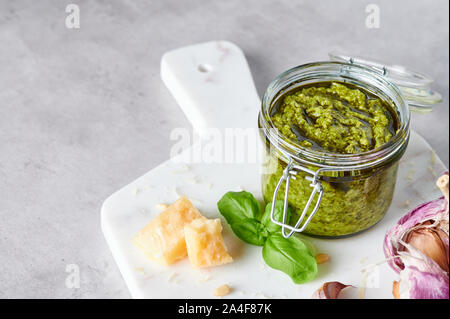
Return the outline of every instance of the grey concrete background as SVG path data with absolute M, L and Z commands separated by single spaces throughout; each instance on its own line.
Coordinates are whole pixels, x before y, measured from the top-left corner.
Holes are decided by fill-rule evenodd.
M 449 162 L 448 146 L 449 110 L 449 21 L 447 0 L 363 1 L 359 0 L 283 1 L 254 0 L 218 1 L 124 1 L 0 1 L 0 297 L 65 298 L 121 298 L 130 296 L 100 231 L 100 207 L 104 199 L 113 192 L 168 158 L 170 144 L 167 139 L 172 128 L 190 126 L 159 78 L 159 65 L 162 54 L 169 50 L 194 43 L 218 39 L 232 40 L 245 51 L 260 95 L 274 77 L 288 68 L 307 62 L 327 59 L 327 51 L 339 49 L 405 65 L 433 76 L 436 80 L 435 89 L 443 94 L 444 102 L 430 115 L 413 115 L 412 127 L 427 139 L 447 166 Z M 65 6 L 71 2 L 80 5 L 82 28 L 69 30 L 65 26 Z M 380 29 L 368 29 L 365 25 L 365 6 L 370 3 L 379 4 L 381 12 Z M 78 264 L 81 274 L 80 289 L 68 289 L 65 285 L 67 264 Z

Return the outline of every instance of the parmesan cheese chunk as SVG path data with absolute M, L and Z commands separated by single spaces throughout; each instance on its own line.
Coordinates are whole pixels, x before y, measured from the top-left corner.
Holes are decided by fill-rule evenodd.
M 188 255 L 191 265 L 195 268 L 216 266 L 228 263 L 233 261 L 232 257 L 228 254 L 221 232 L 222 232 L 222 227 L 220 219 L 214 219 L 200 218 L 195 220 L 184 228 Z
M 187 256 L 186 244 L 184 230 L 185 225 L 190 224 L 193 220 L 203 217 L 200 213 L 184 195 L 161 213 L 142 229 L 139 233 L 134 236 L 132 240 L 135 246 L 141 250 L 150 258 L 164 265 L 169 265 Z

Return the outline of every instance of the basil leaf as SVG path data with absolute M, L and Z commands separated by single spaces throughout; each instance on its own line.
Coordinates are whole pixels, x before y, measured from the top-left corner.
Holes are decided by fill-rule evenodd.
M 270 234 L 266 240 L 262 251 L 263 257 L 267 265 L 283 272 L 290 276 L 294 283 L 298 284 L 307 282 L 315 278 L 318 270 L 316 261 L 302 240 L 295 236 L 285 239 L 280 233 L 276 232 Z
M 266 206 L 265 211 L 260 222 L 267 227 L 268 232 L 274 232 L 281 231 L 281 226 L 278 225 L 272 222 L 271 217 L 270 219 L 272 203 L 268 203 Z M 276 221 L 282 222 L 283 220 L 283 213 L 284 201 L 280 200 L 275 201 L 275 206 L 274 217 Z M 290 207 L 288 206 L 287 210 L 285 223 L 288 224 L 290 220 L 291 215 L 292 215 Z
M 245 242 L 254 245 L 259 246 L 263 246 L 268 234 L 267 230 L 265 228 L 258 220 L 254 219 L 246 219 L 239 223 L 231 224 L 230 225 L 235 235 Z
M 260 212 L 260 205 L 251 193 L 244 191 L 239 192 L 228 192 L 219 200 L 218 204 L 218 208 L 221 213 L 225 218 L 229 224 L 241 221 L 246 218 L 255 219 L 259 218 Z
M 220 212 L 224 217 L 232 229 L 235 235 L 245 242 L 255 245 L 262 246 L 264 243 L 268 233 L 264 225 L 258 220 L 260 213 L 260 208 L 259 204 L 252 194 L 244 191 L 239 192 L 228 192 L 218 201 L 218 208 Z
M 316 256 L 318 252 L 317 253 L 317 248 L 310 242 L 306 236 L 302 235 L 297 233 L 297 234 L 292 235 L 295 236 L 304 243 L 307 248 L 311 256 Z

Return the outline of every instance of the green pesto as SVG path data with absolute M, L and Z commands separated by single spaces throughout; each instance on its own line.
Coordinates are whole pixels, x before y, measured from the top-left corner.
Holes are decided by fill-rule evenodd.
M 334 153 L 351 154 L 366 152 L 379 147 L 389 141 L 395 132 L 394 123 L 390 105 L 384 101 L 359 88 L 346 85 L 336 82 L 325 82 L 320 85 L 301 88 L 292 93 L 285 95 L 272 118 L 273 125 L 286 137 L 305 147 L 313 147 Z
M 397 122 L 391 107 L 388 103 L 358 87 L 334 82 L 328 82 L 301 87 L 293 93 L 289 92 L 273 103 L 272 122 L 285 137 L 303 146 L 321 150 L 332 153 L 356 154 L 374 149 L 388 142 L 396 132 Z M 319 209 L 304 233 L 326 237 L 337 237 L 355 234 L 372 226 L 382 219 L 391 204 L 395 186 L 398 166 L 398 156 L 382 166 L 352 173 L 334 174 L 321 180 L 324 191 Z M 262 191 L 266 202 L 272 201 L 273 193 L 286 165 L 284 161 L 279 159 L 279 153 L 273 148 L 268 147 L 268 158 L 264 162 L 265 168 L 262 180 Z M 295 180 L 291 179 L 289 191 L 289 202 L 294 214 L 291 219 L 294 225 L 311 195 L 310 183 L 303 172 L 298 172 Z M 283 199 L 285 188 L 284 182 L 278 193 L 278 199 Z M 309 166 L 313 171 L 319 167 Z
M 312 235 L 326 237 L 337 237 L 355 234 L 372 226 L 382 219 L 389 207 L 392 201 L 396 180 L 398 163 L 385 167 L 379 168 L 366 178 L 354 179 L 335 178 L 331 181 L 321 181 L 324 191 L 319 209 L 307 227 L 305 233 Z M 311 193 L 310 182 L 305 179 L 306 175 L 299 171 L 295 180 L 291 179 L 290 184 L 288 202 L 294 214 L 291 219 L 293 225 L 296 222 L 307 202 Z M 269 162 L 276 167 L 274 172 L 262 176 L 262 190 L 265 202 L 270 202 L 278 181 L 282 174 L 285 164 L 272 153 Z M 285 188 L 285 183 L 283 183 L 278 193 L 277 199 L 283 199 Z M 314 200 L 312 206 L 316 205 Z

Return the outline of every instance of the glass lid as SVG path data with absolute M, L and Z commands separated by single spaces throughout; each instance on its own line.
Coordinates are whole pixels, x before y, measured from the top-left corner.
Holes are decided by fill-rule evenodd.
M 404 98 L 408 103 L 412 110 L 423 112 L 431 112 L 434 106 L 442 101 L 442 95 L 430 88 L 434 80 L 430 77 L 426 75 L 406 68 L 400 65 L 391 65 L 375 60 L 357 56 L 353 56 L 340 52 L 333 51 L 329 53 L 329 56 L 332 61 L 338 61 L 361 65 L 375 69 L 380 72 L 400 89 Z

